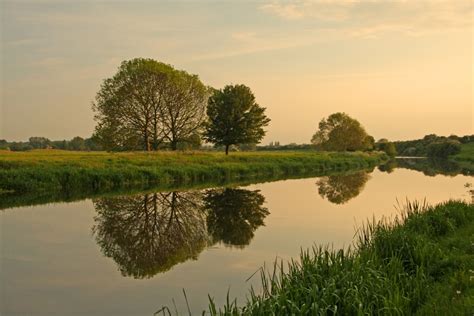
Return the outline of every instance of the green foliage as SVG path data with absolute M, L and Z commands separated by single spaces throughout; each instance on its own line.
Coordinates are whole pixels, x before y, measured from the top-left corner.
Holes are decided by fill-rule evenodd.
M 103 149 L 99 141 L 100 140 L 96 138 L 98 137 L 93 136 L 84 140 L 85 150 L 92 151 L 99 151 L 103 150 Z
M 359 122 L 348 115 L 344 113 L 339 112 L 330 115 L 327 119 L 320 120 L 319 129 L 312 137 L 311 142 L 319 148 L 331 151 L 345 151 L 368 150 L 373 149 L 373 137 L 369 136 Z
M 12 142 L 8 144 L 8 149 L 12 151 L 26 151 L 31 150 L 34 148 L 28 143 L 30 142 Z
M 472 312 L 474 305 L 474 288 L 472 284 L 474 257 L 472 247 L 474 232 L 474 205 L 456 201 L 451 201 L 432 207 L 416 202 L 407 204 L 402 215 L 391 221 L 370 222 L 359 231 L 353 249 L 343 250 L 334 250 L 328 247 L 316 247 L 311 250 L 302 251 L 299 260 L 292 260 L 286 268 L 282 262 L 275 262 L 272 270 L 262 269 L 261 275 L 262 291 L 257 293 L 252 288 L 247 302 L 242 308 L 230 299 L 224 309 L 218 309 L 210 298 L 209 311 L 211 315 L 468 315 Z
M 445 158 L 449 156 L 454 155 L 460 153 L 461 149 L 461 146 L 459 142 L 455 140 L 445 140 L 441 141 L 437 141 L 432 143 L 427 146 L 427 153 L 428 157 Z
M 68 149 L 71 150 L 77 151 L 81 151 L 86 149 L 86 144 L 84 139 L 80 137 L 76 136 L 78 137 L 74 137 L 68 144 Z
M 8 142 L 6 140 L 2 139 L 0 139 L 0 150 L 7 150 L 9 149 L 8 144 Z
M 474 142 L 470 142 L 472 143 L 464 143 L 461 145 L 461 149 L 460 153 L 449 158 L 453 161 L 460 165 L 461 168 L 464 169 L 470 170 L 471 174 L 474 174 Z
M 202 84 L 197 75 L 191 75 L 184 71 L 176 70 L 172 66 L 150 59 L 137 58 L 122 62 L 117 73 L 111 78 L 104 80 L 96 97 L 96 101 L 93 106 L 98 124 L 96 128 L 95 135 L 105 149 L 114 151 L 125 150 L 157 150 L 164 141 L 173 149 L 177 149 L 178 143 L 183 141 L 199 131 L 205 116 L 205 108 L 208 96 L 208 88 Z
M 254 96 L 250 89 L 244 85 L 227 85 L 223 90 L 215 90 L 213 94 L 209 99 L 207 109 L 208 121 L 206 125 L 205 137 L 209 142 L 213 143 L 217 146 L 225 146 L 227 155 L 230 145 L 253 143 L 259 143 L 266 133 L 263 128 L 269 124 L 270 119 L 265 116 L 265 109 L 257 104 Z
M 196 133 L 194 133 L 189 136 L 179 141 L 177 145 L 177 149 L 182 150 L 196 150 L 200 149 L 202 144 L 202 140 L 200 134 Z
M 381 151 L 385 152 L 389 157 L 394 157 L 397 155 L 397 151 L 394 143 L 389 141 L 385 139 L 382 139 L 375 143 L 375 149 Z
M 98 151 L 103 149 L 98 142 L 97 138 L 93 137 L 86 139 L 77 136 L 70 140 L 58 140 L 52 141 L 44 137 L 30 137 L 28 142 L 9 142 L 5 140 L 0 140 L 0 150 L 22 151 L 26 151 L 36 149 L 58 149 L 63 150 L 86 151 Z
M 51 143 L 51 142 L 48 138 L 42 137 L 30 137 L 29 140 L 29 145 L 34 149 L 45 149 L 49 147 Z
M 273 142 L 268 145 L 262 146 L 257 146 L 256 150 L 263 151 L 310 151 L 314 150 L 315 146 L 312 144 L 300 144 L 292 143 L 284 145 L 280 145 L 279 141 L 274 143 Z
M 438 142 L 443 142 L 448 140 L 457 141 L 463 145 L 474 142 L 474 135 L 467 135 L 460 137 L 453 135 L 448 137 L 442 136 L 438 136 L 434 134 L 430 134 L 421 139 L 406 141 L 398 141 L 394 142 L 397 151 L 399 155 L 404 156 L 427 156 L 427 149 L 430 144 Z

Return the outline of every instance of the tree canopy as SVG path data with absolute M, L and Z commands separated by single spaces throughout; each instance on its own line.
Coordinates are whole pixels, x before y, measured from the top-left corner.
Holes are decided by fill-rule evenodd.
M 330 115 L 327 119 L 322 119 L 319 124 L 319 129 L 313 136 L 311 142 L 321 149 L 332 151 L 351 151 L 372 149 L 373 145 L 373 137 L 369 136 L 359 122 L 348 115 L 344 113 L 339 112 Z
M 404 141 L 395 141 L 394 143 L 397 151 L 400 155 L 405 156 L 427 156 L 440 157 L 437 152 L 443 152 L 444 150 L 439 151 L 440 144 L 449 141 L 455 142 L 453 143 L 447 143 L 453 145 L 454 143 L 461 144 L 465 144 L 469 143 L 474 142 L 474 135 L 469 135 L 461 136 L 451 135 L 447 137 L 443 136 L 438 136 L 434 134 L 429 134 L 420 139 Z M 428 149 L 431 145 L 430 153 L 428 153 Z M 444 144 L 445 148 L 451 147 Z M 432 146 L 432 144 L 436 144 Z
M 437 158 L 447 158 L 448 156 L 458 154 L 461 150 L 461 146 L 459 141 L 450 139 L 446 139 L 448 140 L 436 141 L 432 143 L 427 146 L 427 153 L 428 157 Z
M 105 148 L 109 150 L 133 150 L 137 149 L 150 150 L 156 150 L 165 143 L 173 149 L 177 148 L 179 142 L 191 137 L 200 129 L 205 118 L 205 112 L 208 96 L 208 88 L 199 80 L 198 76 L 175 69 L 171 66 L 151 59 L 136 58 L 122 63 L 117 72 L 112 78 L 105 79 L 96 97 L 96 101 L 93 106 L 98 124 L 96 128 L 95 134 Z
M 375 145 L 375 147 L 377 150 L 385 152 L 388 156 L 393 157 L 394 157 L 398 154 L 397 153 L 396 147 L 394 143 L 389 141 L 386 139 L 380 139 Z
M 209 99 L 207 109 L 208 121 L 206 124 L 205 139 L 217 146 L 225 146 L 226 155 L 231 145 L 244 144 L 259 143 L 266 133 L 263 128 L 269 124 L 270 120 L 265 114 L 265 109 L 257 104 L 254 96 L 249 87 L 242 85 L 227 85 L 223 90 L 215 90 L 213 94 Z

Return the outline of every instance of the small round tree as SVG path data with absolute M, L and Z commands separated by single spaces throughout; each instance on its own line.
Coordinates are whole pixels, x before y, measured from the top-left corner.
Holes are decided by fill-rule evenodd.
M 215 90 L 213 94 L 209 99 L 207 109 L 208 121 L 205 126 L 205 139 L 210 142 L 218 146 L 225 146 L 225 153 L 228 154 L 230 145 L 254 143 L 259 143 L 265 134 L 263 127 L 268 125 L 270 120 L 265 114 L 265 109 L 257 104 L 254 96 L 249 87 L 242 85 L 227 85 L 223 90 Z
M 389 157 L 394 157 L 398 154 L 397 153 L 396 147 L 394 143 L 389 141 L 386 139 L 380 139 L 376 144 L 376 146 L 375 146 L 377 150 L 385 152 Z
M 367 134 L 365 130 L 359 122 L 348 115 L 344 113 L 333 113 L 326 119 L 321 120 L 319 124 L 319 129 L 313 136 L 311 142 L 321 149 L 332 151 L 346 151 L 367 150 L 373 148 L 373 138 Z

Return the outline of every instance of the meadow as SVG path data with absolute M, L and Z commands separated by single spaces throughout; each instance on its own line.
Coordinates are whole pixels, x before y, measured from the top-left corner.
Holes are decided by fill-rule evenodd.
M 291 262 L 286 266 L 281 262 L 275 262 L 273 269 L 262 269 L 261 274 L 262 292 L 251 289 L 247 303 L 240 307 L 236 301 L 229 300 L 224 308 L 217 308 L 210 296 L 209 312 L 213 315 L 429 315 L 471 315 L 474 309 L 474 287 L 472 281 L 474 277 L 474 248 L 474 204 L 458 201 L 449 201 L 435 206 L 429 206 L 424 203 L 407 203 L 401 215 L 392 220 L 372 221 L 359 230 L 352 249 L 336 250 L 321 246 L 308 250 L 302 251 L 300 258 Z M 165 307 L 159 313 L 172 314 Z
M 118 153 L 96 152 L 75 152 L 56 150 L 35 150 L 26 152 L 0 152 L 0 191 L 3 195 L 42 194 L 56 194 L 73 195 L 79 193 L 96 193 L 120 189 L 147 188 L 157 186 L 185 186 L 190 184 L 238 181 L 308 173 L 323 173 L 364 168 L 374 166 L 386 160 L 386 155 L 378 152 L 370 153 L 341 153 L 306 151 L 302 152 L 238 152 L 227 156 L 222 153 L 210 152 L 129 152 Z

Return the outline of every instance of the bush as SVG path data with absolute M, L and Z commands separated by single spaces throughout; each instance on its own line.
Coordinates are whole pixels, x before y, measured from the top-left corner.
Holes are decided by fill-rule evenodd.
M 430 144 L 427 148 L 427 154 L 429 157 L 438 158 L 446 158 L 451 155 L 455 155 L 461 151 L 461 146 L 459 142 L 454 140 L 446 140 L 442 141 L 438 141 Z

